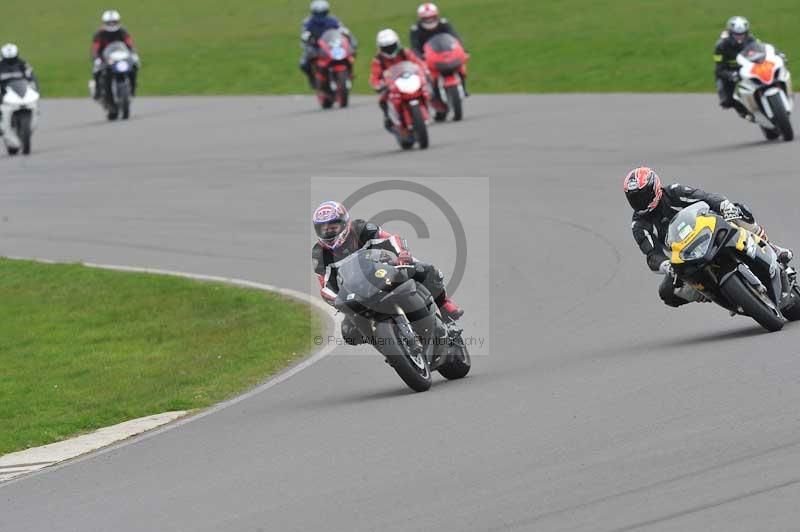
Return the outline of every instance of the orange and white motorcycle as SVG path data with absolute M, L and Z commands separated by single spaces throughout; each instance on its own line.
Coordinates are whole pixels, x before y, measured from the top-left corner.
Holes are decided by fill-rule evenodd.
M 751 114 L 747 118 L 760 126 L 766 138 L 772 140 L 782 136 L 785 141 L 791 141 L 794 136 L 790 115 L 794 107 L 791 77 L 784 56 L 776 51 L 773 45 L 755 42 L 741 51 L 737 58 L 740 79 L 734 92 L 734 98 L 743 104 Z

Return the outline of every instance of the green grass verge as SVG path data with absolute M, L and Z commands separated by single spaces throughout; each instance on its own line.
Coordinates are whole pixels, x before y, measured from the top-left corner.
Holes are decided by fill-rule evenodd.
M 0 454 L 57 441 L 76 434 L 154 413 L 199 408 L 213 404 L 255 385 L 313 349 L 312 339 L 322 326 L 321 318 L 305 305 L 270 293 L 174 277 L 104 271 L 76 265 L 48 265 L 24 261 L 0 259 Z
M 791 58 L 800 53 L 800 11 L 795 0 L 773 0 L 760 5 L 744 0 L 717 2 L 690 0 L 448 0 L 439 5 L 463 35 L 472 54 L 473 90 L 488 92 L 713 91 L 712 58 L 713 46 L 726 19 L 735 13 L 749 16 L 758 36 L 779 45 Z M 303 76 L 297 69 L 299 23 L 308 11 L 306 0 L 172 0 L 119 0 L 115 5 L 139 45 L 143 59 L 142 94 L 247 94 L 307 92 Z M 102 10 L 110 5 L 104 0 L 39 0 L 14 4 L 13 15 L 0 17 L 0 39 L 16 41 L 40 73 L 46 96 L 86 96 L 90 65 L 88 58 L 90 38 Z M 334 13 L 344 20 L 361 41 L 356 90 L 366 92 L 367 65 L 374 50 L 374 36 L 379 28 L 394 27 L 405 41 L 418 2 L 389 0 L 333 0 Z

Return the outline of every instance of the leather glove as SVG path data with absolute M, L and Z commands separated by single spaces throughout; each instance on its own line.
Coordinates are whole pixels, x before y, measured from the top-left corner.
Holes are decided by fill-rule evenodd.
M 729 72 L 728 77 L 729 81 L 733 83 L 738 83 L 741 79 L 739 72 L 734 70 Z
M 94 72 L 96 72 L 100 70 L 102 66 L 103 62 L 103 60 L 102 59 L 98 57 L 93 60 L 93 68 Z
M 400 252 L 394 262 L 394 265 L 399 266 L 407 266 L 413 264 L 413 258 L 408 251 Z
M 674 276 L 674 274 L 671 262 L 668 260 L 663 260 L 659 267 L 659 272 L 665 275 L 669 275 Z
M 721 203 L 720 208 L 721 213 L 727 222 L 728 221 L 742 218 L 742 214 L 741 210 L 737 205 L 733 203 L 728 200 L 726 200 Z

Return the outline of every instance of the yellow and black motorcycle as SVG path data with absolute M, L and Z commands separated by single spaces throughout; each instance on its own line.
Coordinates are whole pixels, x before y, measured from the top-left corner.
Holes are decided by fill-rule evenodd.
M 752 232 L 713 212 L 707 203 L 699 202 L 679 212 L 671 222 L 669 227 L 667 243 L 671 251 L 671 263 L 676 277 L 711 300 L 735 314 L 749 316 L 769 331 L 777 331 L 783 328 L 785 321 L 800 319 L 800 288 L 797 283 L 795 270 L 780 263 L 775 252 L 769 244 Z

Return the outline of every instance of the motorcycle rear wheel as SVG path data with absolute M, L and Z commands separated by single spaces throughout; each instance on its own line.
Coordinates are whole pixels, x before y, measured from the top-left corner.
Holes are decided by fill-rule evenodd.
M 779 331 L 783 328 L 785 321 L 778 316 L 762 301 L 760 296 L 755 293 L 755 289 L 748 283 L 742 279 L 738 273 L 729 277 L 729 278 L 722 287 L 722 290 L 730 301 L 739 306 L 747 316 L 751 317 L 763 327 L 771 332 Z
M 773 121 L 786 142 L 793 140 L 794 134 L 789 114 L 784 106 L 783 101 L 780 94 L 775 94 L 767 98 L 774 114 Z
M 414 135 L 421 149 L 427 149 L 429 145 L 429 140 L 427 127 L 422 110 L 419 105 L 411 106 L 411 111 Z
M 438 368 L 439 373 L 444 377 L 449 380 L 461 379 L 467 375 L 471 368 L 471 358 L 465 345 L 459 346 L 460 351 L 459 355 L 450 361 Z
M 782 310 L 783 315 L 789 320 L 792 321 L 800 320 L 800 287 L 794 286 L 792 290 L 792 297 L 794 301 L 793 305 L 787 309 Z

